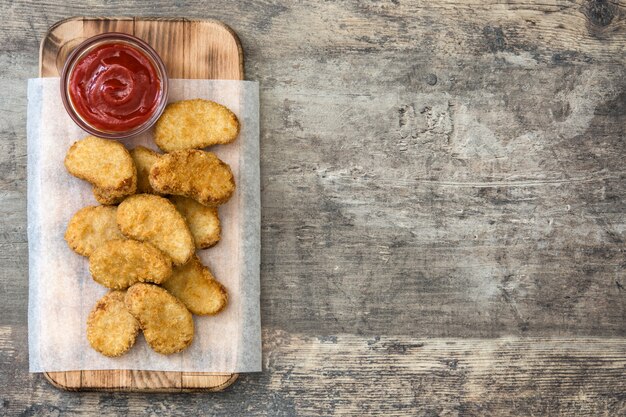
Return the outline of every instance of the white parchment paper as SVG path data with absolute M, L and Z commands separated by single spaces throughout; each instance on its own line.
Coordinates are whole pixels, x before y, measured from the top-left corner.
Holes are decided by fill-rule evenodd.
M 261 342 L 259 278 L 260 250 L 259 103 L 258 84 L 254 82 L 211 80 L 170 80 L 170 101 L 195 98 L 211 99 L 228 107 L 241 119 L 240 137 L 232 144 L 215 146 L 210 149 L 231 166 L 237 183 L 236 193 L 219 211 L 222 227 L 222 240 L 213 248 L 198 251 L 199 256 L 229 292 L 229 304 L 223 312 L 214 317 L 195 317 L 195 337 L 191 346 L 182 353 L 166 356 L 153 352 L 140 334 L 135 346 L 126 354 L 118 358 L 107 358 L 91 348 L 86 338 L 86 319 L 95 302 L 108 291 L 92 280 L 88 270 L 88 260 L 70 250 L 64 239 L 65 228 L 72 215 L 82 207 L 96 204 L 89 184 L 68 174 L 63 164 L 65 154 L 71 143 L 87 135 L 67 116 L 60 97 L 59 78 L 41 78 L 28 80 L 28 202 L 29 278 L 29 362 L 30 372 L 121 369 L 203 372 L 261 372 Z M 142 145 L 155 149 L 151 132 L 123 141 L 128 148 Z

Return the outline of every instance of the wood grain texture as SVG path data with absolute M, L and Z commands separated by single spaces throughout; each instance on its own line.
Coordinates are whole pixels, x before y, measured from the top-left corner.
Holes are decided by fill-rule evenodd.
M 90 18 L 78 17 L 60 21 L 52 26 L 41 43 L 40 56 L 40 76 L 47 77 L 59 76 L 67 56 L 79 43 L 88 38 L 106 32 L 120 32 L 134 35 L 148 42 L 161 56 L 171 78 L 243 79 L 243 54 L 236 34 L 222 23 L 215 21 L 191 21 L 184 19 L 155 19 L 149 20 L 134 18 Z M 115 370 L 95 371 L 83 370 L 64 372 L 50 372 L 43 374 L 54 386 L 71 391 L 84 390 L 174 392 L 193 390 L 218 391 L 227 387 L 237 379 L 237 374 L 192 373 L 145 371 L 121 371 Z
M 119 32 L 134 35 L 148 42 L 162 58 L 166 66 L 170 78 L 233 79 L 244 79 L 243 54 L 239 40 L 235 32 L 220 21 L 179 19 L 101 18 L 76 17 L 57 22 L 48 31 L 41 43 L 40 56 L 40 76 L 48 77 L 59 76 L 67 57 L 78 44 L 88 38 L 104 32 Z
M 189 66 L 189 62 L 185 58 L 186 53 L 185 40 L 185 29 L 189 24 L 189 22 L 179 21 L 141 20 L 135 20 L 134 35 L 142 39 L 151 45 L 163 59 L 167 69 L 169 78 L 185 78 L 185 67 Z M 208 67 L 208 59 L 203 61 L 206 65 L 197 65 L 200 67 Z M 194 36 L 201 35 L 194 31 Z
M 318 416 L 322 415 L 421 416 L 620 416 L 626 414 L 626 341 L 593 337 L 563 338 L 522 338 L 512 337 L 489 339 L 362 336 L 343 334 L 317 337 L 265 329 L 264 372 L 260 374 L 242 374 L 237 383 L 224 392 L 215 395 L 177 394 L 98 393 L 94 392 L 69 393 L 52 389 L 40 379 L 31 377 L 23 386 L 29 393 L 7 388 L 0 400 L 0 410 L 7 415 L 69 415 L 98 412 L 103 415 L 247 415 Z M 8 331 L 12 340 L 19 341 L 26 338 L 26 327 L 9 329 L 0 327 L 0 335 Z M 0 375 L 6 383 L 14 383 L 23 378 L 3 366 Z M 0 338 L 0 352 L 7 354 L 12 348 L 6 339 Z
M 97 411 L 103 415 L 148 415 L 168 412 L 175 415 L 338 415 L 477 416 L 494 415 L 617 416 L 625 414 L 626 265 L 624 255 L 626 198 L 624 129 L 626 125 L 626 5 L 625 1 L 550 0 L 486 0 L 289 2 L 285 1 L 175 1 L 85 1 L 70 8 L 57 1 L 7 1 L 0 36 L 1 85 L 6 93 L 0 101 L 0 196 L 0 243 L 0 326 L 5 326 L 0 347 L 0 379 L 10 383 L 0 389 L 0 415 L 70 415 Z M 262 317 L 264 329 L 264 373 L 241 376 L 236 384 L 218 396 L 62 393 L 26 371 L 25 116 L 25 77 L 37 75 L 37 47 L 47 28 L 56 20 L 77 14 L 212 17 L 226 22 L 242 37 L 247 78 L 261 82 L 262 242 Z M 368 347 L 378 335 L 387 348 Z

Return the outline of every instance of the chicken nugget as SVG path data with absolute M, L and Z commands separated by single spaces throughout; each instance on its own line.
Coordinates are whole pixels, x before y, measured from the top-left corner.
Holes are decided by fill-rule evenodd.
M 83 208 L 76 212 L 69 222 L 65 234 L 65 239 L 72 250 L 81 255 L 89 257 L 97 247 L 108 241 L 118 239 L 124 239 L 124 237 L 118 229 L 116 221 L 116 207 L 104 206 L 89 206 Z
M 188 226 L 184 219 L 171 202 L 165 198 L 148 194 L 137 194 L 126 199 L 119 206 L 117 212 L 117 223 L 120 230 L 124 235 L 130 238 L 150 243 L 168 255 L 173 261 L 175 265 L 185 264 L 195 251 L 194 241 Z
M 147 342 L 154 351 L 163 354 L 170 354 L 182 351 L 192 343 L 194 335 L 194 324 L 192 315 L 183 303 L 164 289 L 152 284 L 137 283 L 129 288 L 125 297 L 125 304 L 129 311 L 139 322 Z
M 151 186 L 149 180 L 149 174 L 151 166 L 160 158 L 160 154 L 152 150 L 142 146 L 139 146 L 130 151 L 137 170 L 137 193 L 142 193 L 157 194 Z
M 215 315 L 224 309 L 228 300 L 228 295 L 226 290 L 223 285 L 216 280 L 208 268 L 202 264 L 196 256 L 193 256 L 187 264 L 174 268 L 172 276 L 165 282 L 161 285 L 168 291 L 183 302 L 188 309 L 194 314 L 201 315 Z
M 196 248 L 203 249 L 213 246 L 219 242 L 221 231 L 220 220 L 218 214 L 218 209 L 215 207 L 207 207 L 190 198 L 179 196 L 171 196 L 170 199 L 174 204 L 176 208 L 183 216 L 187 222 L 194 240 Z
M 222 161 L 213 153 L 197 150 L 183 150 L 166 154 L 154 163 L 150 171 L 150 183 L 155 190 L 162 193 L 189 197 L 207 206 L 216 206 L 227 202 L 234 192 L 235 188 L 235 181 L 230 167 Z
M 91 346 L 97 351 L 104 355 L 112 357 L 120 356 L 128 351 L 134 344 L 140 327 L 139 322 L 127 309 L 125 303 L 125 291 L 111 291 L 99 300 L 89 315 L 87 322 L 87 338 Z
M 200 99 L 191 99 L 169 104 L 156 124 L 155 133 L 155 141 L 158 147 L 166 152 L 178 150 L 196 148 L 198 149 L 217 144 L 226 144 L 235 140 L 240 130 L 240 124 L 235 114 L 226 107 L 211 101 Z
M 172 266 L 171 259 L 162 252 L 150 244 L 133 240 L 111 240 L 98 247 L 89 258 L 89 270 L 94 280 L 104 286 L 113 289 L 124 289 L 137 282 L 151 282 L 160 284 L 172 275 Z
M 67 152 L 64 163 L 69 173 L 92 184 L 99 191 L 93 190 L 96 197 L 100 196 L 103 201 L 111 201 L 111 198 L 106 199 L 104 193 L 110 193 L 118 198 L 135 193 L 137 178 L 136 170 L 131 155 L 122 144 L 116 141 L 89 136 L 74 143 Z

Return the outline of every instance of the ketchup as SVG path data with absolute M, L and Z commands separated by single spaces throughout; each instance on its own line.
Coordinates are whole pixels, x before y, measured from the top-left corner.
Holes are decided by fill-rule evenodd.
M 133 129 L 148 120 L 156 110 L 162 95 L 162 83 L 152 62 L 142 51 L 123 43 L 108 43 L 95 48 L 89 52 L 76 63 L 69 80 L 69 95 L 76 112 L 89 124 L 100 130 L 118 132 Z

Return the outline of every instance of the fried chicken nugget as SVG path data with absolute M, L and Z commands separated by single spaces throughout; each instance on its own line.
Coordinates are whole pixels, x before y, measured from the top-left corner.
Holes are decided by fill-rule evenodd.
M 195 243 L 196 248 L 203 249 L 213 246 L 219 242 L 221 231 L 220 220 L 218 214 L 218 209 L 215 207 L 207 207 L 190 198 L 179 196 L 171 196 L 170 200 L 175 205 L 177 210 L 183 215 L 189 227 Z
M 124 289 L 138 282 L 151 282 L 160 284 L 170 277 L 172 273 L 172 266 L 171 259 L 162 252 L 150 244 L 133 240 L 113 240 L 105 243 L 97 248 L 89 259 L 89 270 L 94 280 L 104 286 L 113 289 Z
M 216 280 L 208 268 L 202 264 L 196 256 L 193 256 L 187 264 L 175 268 L 172 275 L 162 286 L 181 301 L 186 306 L 188 310 L 197 315 L 215 315 L 224 309 L 228 300 L 228 295 L 226 290 L 223 285 Z
M 118 239 L 124 239 L 124 237 L 118 229 L 116 221 L 116 207 L 104 206 L 89 206 L 83 208 L 76 212 L 69 222 L 65 234 L 65 239 L 72 250 L 81 255 L 89 257 L 97 247 L 108 241 Z
M 135 167 L 131 155 L 122 144 L 116 141 L 98 138 L 93 136 L 89 136 L 74 143 L 67 152 L 64 163 L 69 173 L 79 178 L 90 182 L 94 187 L 94 194 L 97 200 L 103 204 L 114 204 L 110 201 L 118 202 L 125 196 L 134 194 L 136 190 L 137 176 Z
M 199 150 L 183 150 L 166 154 L 154 163 L 150 171 L 150 183 L 156 191 L 166 194 L 180 195 L 189 197 L 207 206 L 216 206 L 227 202 L 234 192 L 235 188 L 235 181 L 231 170 L 229 166 L 212 153 Z
M 142 193 L 157 194 L 150 184 L 149 179 L 149 174 L 151 166 L 160 158 L 160 154 L 152 150 L 142 146 L 139 146 L 130 151 L 131 156 L 135 164 L 137 171 L 137 193 Z
M 182 351 L 192 343 L 194 335 L 194 324 L 192 315 L 183 303 L 164 289 L 152 284 L 137 283 L 129 288 L 125 297 L 125 304 L 129 311 L 139 322 L 147 342 L 154 351 L 163 354 L 170 354 Z
M 89 315 L 87 322 L 87 338 L 91 346 L 97 351 L 104 355 L 112 357 L 120 356 L 128 351 L 134 344 L 140 327 L 139 322 L 127 309 L 125 303 L 125 291 L 111 291 L 99 300 Z
M 240 130 L 240 124 L 235 114 L 226 107 L 211 101 L 199 99 L 194 99 L 175 102 L 168 105 L 156 124 L 155 133 L 155 142 L 160 149 L 166 152 L 178 150 L 196 148 L 198 149 L 217 144 L 226 144 L 235 140 Z
M 150 243 L 170 257 L 175 265 L 180 265 L 186 263 L 195 251 L 194 241 L 188 226 L 184 219 L 171 202 L 165 198 L 148 194 L 137 194 L 126 199 L 118 206 L 117 215 L 117 223 L 120 230 L 124 235 L 130 238 Z

